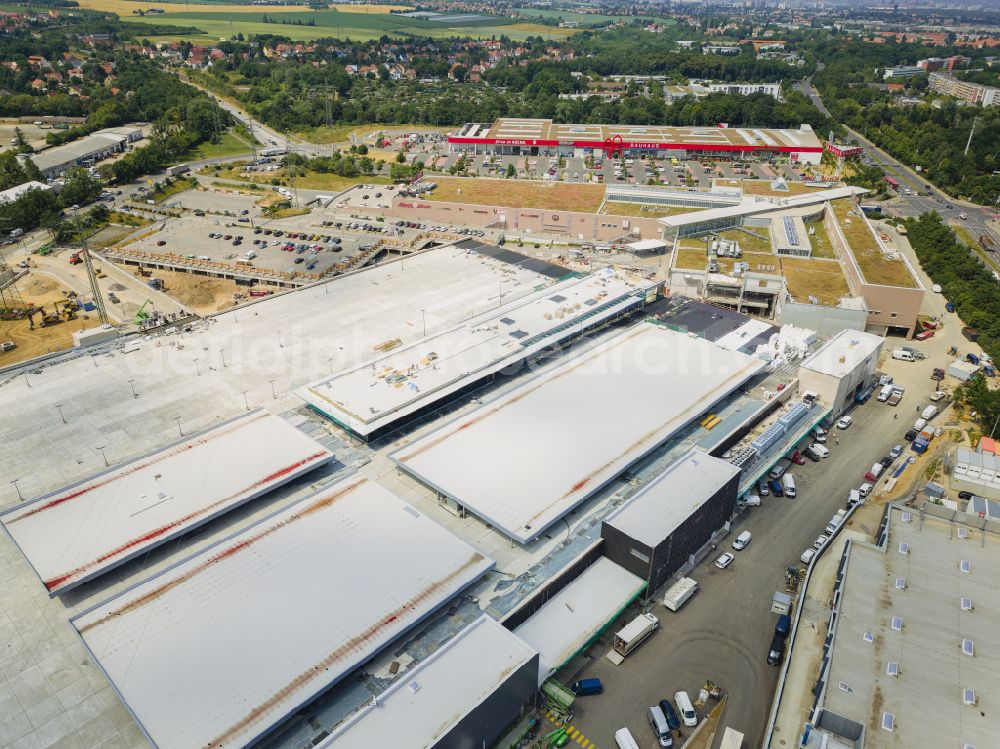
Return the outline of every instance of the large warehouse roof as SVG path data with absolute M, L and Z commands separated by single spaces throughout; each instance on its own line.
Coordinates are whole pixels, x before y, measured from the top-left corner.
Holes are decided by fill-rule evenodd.
M 537 657 L 535 650 L 494 620 L 484 615 L 464 629 L 426 660 L 396 681 L 385 691 L 318 745 L 318 749 L 390 748 L 395 749 L 432 749 L 457 723 L 485 700 L 521 667 Z
M 864 747 L 872 749 L 937 749 L 947 747 L 997 747 L 997 715 L 1000 710 L 1000 646 L 995 627 L 1000 613 L 1000 585 L 996 576 L 1000 555 L 996 523 L 929 504 L 921 511 L 890 505 L 885 548 L 853 541 L 848 548 L 841 593 L 832 598 L 839 603 L 831 634 L 829 665 L 820 702 L 823 709 L 865 728 Z
M 467 415 L 453 421 L 390 455 L 402 468 L 515 539 L 527 543 L 634 462 L 742 384 L 765 364 L 737 351 L 726 351 L 703 339 L 678 333 L 652 323 L 642 323 Z
M 180 441 L 153 453 L 26 504 L 22 504 L 0 516 L 3 525 L 30 562 L 51 595 L 63 592 L 257 497 L 332 459 L 331 452 L 279 418 L 264 411 L 257 411 Z
M 375 483 L 356 473 L 73 618 L 73 624 L 152 743 L 160 749 L 198 749 L 246 746 L 406 632 L 492 567 L 492 561 Z
M 539 685 L 585 647 L 641 593 L 647 584 L 643 580 L 605 557 L 600 557 L 515 630 L 516 634 L 540 653 Z
M 686 520 L 725 485 L 740 473 L 740 467 L 697 450 L 693 450 L 672 464 L 621 507 L 607 517 L 604 522 L 619 530 L 627 536 L 654 548 L 669 536 Z
M 809 125 L 803 124 L 796 130 L 714 127 L 685 127 L 591 124 L 559 124 L 547 119 L 500 118 L 491 124 L 468 123 L 447 140 L 452 143 L 541 146 L 555 146 L 562 145 L 587 148 L 601 148 L 611 142 L 620 143 L 623 148 L 660 148 L 731 151 L 822 152 L 821 143 Z
M 643 303 L 645 290 L 610 272 L 597 277 L 570 278 L 452 328 L 383 357 L 325 378 L 297 391 L 306 402 L 356 433 L 367 435 L 484 377 L 521 361 L 532 354 Z
M 355 365 L 377 356 L 376 345 L 399 337 L 404 346 L 421 338 L 424 321 L 429 333 L 452 327 L 470 315 L 496 308 L 498 288 L 502 280 L 505 300 L 532 292 L 549 277 L 480 253 L 474 257 L 461 247 L 444 246 L 288 293 L 216 315 L 185 330 L 126 338 L 124 348 L 111 346 L 90 348 L 87 356 L 75 352 L 6 376 L 0 391 L 0 442 L 5 448 L 0 465 L 0 507 L 52 492 L 106 469 L 99 446 L 113 465 L 159 448 L 178 428 L 190 435 L 260 405 L 277 414 L 302 405 L 293 390 L 338 369 Z M 133 380 L 139 397 L 132 398 L 129 380 Z

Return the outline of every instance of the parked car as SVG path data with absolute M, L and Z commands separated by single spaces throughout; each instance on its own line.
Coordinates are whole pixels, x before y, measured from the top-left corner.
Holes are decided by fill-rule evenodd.
M 578 696 L 589 696 L 603 693 L 603 685 L 599 678 L 586 678 L 574 682 L 571 688 L 574 693 Z
M 910 429 L 904 435 L 904 439 L 911 442 L 916 438 L 917 434 L 916 430 Z
M 792 453 L 791 458 L 792 462 L 798 465 L 804 465 L 806 461 L 801 452 L 800 451 L 796 451 Z
M 805 564 L 809 564 L 818 551 L 814 549 L 811 548 L 804 550 L 800 557 L 800 561 Z
M 904 449 L 902 445 L 897 444 L 890 450 L 889 455 L 890 458 L 895 459 L 899 457 L 902 453 Z
M 926 329 L 914 336 L 914 340 L 922 341 L 926 340 L 934 336 L 935 332 L 934 330 Z
M 853 422 L 853 417 L 848 415 L 843 417 L 838 421 L 836 425 L 838 429 L 845 430 L 849 428 Z
M 758 483 L 758 492 L 759 496 L 764 497 L 769 496 L 770 493 L 767 481 L 762 478 Z
M 773 479 L 769 481 L 769 486 L 772 494 L 776 497 L 783 497 L 784 495 L 783 488 L 779 480 Z
M 670 730 L 673 731 L 680 729 L 680 720 L 673 706 L 669 700 L 664 699 L 659 702 L 659 706 L 663 712 Z
M 733 563 L 735 556 L 730 552 L 723 552 L 714 562 L 715 566 L 720 569 L 725 569 Z
M 739 551 L 745 549 L 749 544 L 751 542 L 752 536 L 750 531 L 743 531 L 733 540 L 732 545 L 733 549 Z
M 821 443 L 825 443 L 827 439 L 827 432 L 821 427 L 817 426 L 814 430 L 814 438 L 816 442 Z
M 813 548 L 817 550 L 821 549 L 828 541 L 830 539 L 825 535 L 819 535 L 815 540 L 813 544 Z

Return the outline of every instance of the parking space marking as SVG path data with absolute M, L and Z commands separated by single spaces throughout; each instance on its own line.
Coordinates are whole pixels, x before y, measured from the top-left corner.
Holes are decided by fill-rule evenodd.
M 546 711 L 545 715 L 550 722 L 554 725 L 561 728 L 565 728 L 568 735 L 574 741 L 584 749 L 598 749 L 597 745 L 590 740 L 579 730 L 570 724 L 564 724 L 560 723 L 558 717 L 550 711 Z

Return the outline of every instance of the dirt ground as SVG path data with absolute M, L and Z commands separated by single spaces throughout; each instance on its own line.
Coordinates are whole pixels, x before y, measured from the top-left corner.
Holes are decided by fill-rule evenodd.
M 0 353 L 0 367 L 37 357 L 50 352 L 71 348 L 73 344 L 72 336 L 75 331 L 100 325 L 96 315 L 88 313 L 70 321 L 44 328 L 36 326 L 32 331 L 27 320 L 13 321 L 0 321 L 0 341 L 14 341 L 16 349 L 6 353 Z M 64 287 L 53 278 L 37 273 L 32 273 L 17 283 L 17 289 L 26 304 L 45 307 L 47 313 L 53 310 L 53 302 L 65 299 Z M 40 318 L 35 315 L 36 324 Z
M 247 294 L 248 287 L 239 286 L 233 281 L 200 275 L 161 270 L 155 270 L 152 276 L 162 279 L 166 285 L 165 292 L 192 311 L 198 314 L 207 314 L 235 307 L 234 294 Z M 275 288 L 262 285 L 257 285 L 259 289 Z

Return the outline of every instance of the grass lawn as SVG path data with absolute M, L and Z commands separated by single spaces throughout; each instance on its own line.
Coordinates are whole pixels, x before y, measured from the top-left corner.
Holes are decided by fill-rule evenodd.
M 814 229 L 814 234 L 809 234 L 809 238 L 811 246 L 812 257 L 817 258 L 822 258 L 835 259 L 836 255 L 833 249 L 828 234 L 822 221 L 816 221 L 806 224 L 807 232 Z
M 309 214 L 311 209 L 302 207 L 296 208 L 291 208 L 280 209 L 271 214 L 271 218 L 285 218 Z
M 741 186 L 746 194 L 773 196 L 792 196 L 818 192 L 822 188 L 811 188 L 806 186 L 801 182 L 795 182 L 791 181 L 787 182 L 789 188 L 788 192 L 772 190 L 770 186 L 771 180 L 726 180 L 720 182 L 726 186 Z
M 198 160 L 241 154 L 251 154 L 251 148 L 248 144 L 230 132 L 228 130 L 221 138 L 219 143 L 215 144 L 206 142 L 200 145 L 193 153 L 194 158 Z
M 809 294 L 818 299 L 821 304 L 835 306 L 842 297 L 849 295 L 849 288 L 838 263 L 830 260 L 785 257 L 779 256 L 778 261 L 786 280 L 789 292 L 795 301 L 801 303 L 809 303 Z
M 527 208 L 596 212 L 602 201 L 605 191 L 605 186 L 585 183 L 581 184 L 556 182 L 546 183 L 517 180 L 441 178 L 436 180 L 438 186 L 432 193 L 425 195 L 424 199 L 472 204 Z
M 875 238 L 869 230 L 864 219 L 850 212 L 852 204 L 849 198 L 832 202 L 833 209 L 838 222 L 864 278 L 868 283 L 913 288 L 917 284 L 901 259 L 890 260 L 882 252 Z
M 193 188 L 197 183 L 196 179 L 188 177 L 179 179 L 168 185 L 158 190 L 151 195 L 151 199 L 159 203 L 172 196 Z
M 699 211 L 704 209 L 687 207 L 642 205 L 631 203 L 608 201 L 605 205 L 602 213 L 615 215 L 656 218 L 677 215 Z
M 211 186 L 223 189 L 232 189 L 250 192 L 269 192 L 270 188 L 255 184 L 228 181 L 218 180 L 212 180 Z
M 675 267 L 695 270 L 704 270 L 707 266 L 707 255 L 705 247 L 699 248 L 680 246 L 677 251 L 677 258 L 675 263 Z
M 724 239 L 737 241 L 741 249 L 744 253 L 749 253 L 772 254 L 772 250 L 769 229 L 762 227 L 750 227 L 750 231 L 763 236 L 764 240 L 740 230 L 730 230 L 720 233 L 719 236 Z
M 354 124 L 347 123 L 329 126 L 321 126 L 314 128 L 304 128 L 293 131 L 295 135 L 310 142 L 326 144 L 348 142 L 352 135 L 361 143 L 368 136 L 382 131 L 393 132 L 435 131 L 445 133 L 455 130 L 457 126 L 437 126 L 422 124 L 390 124 L 386 123 Z

